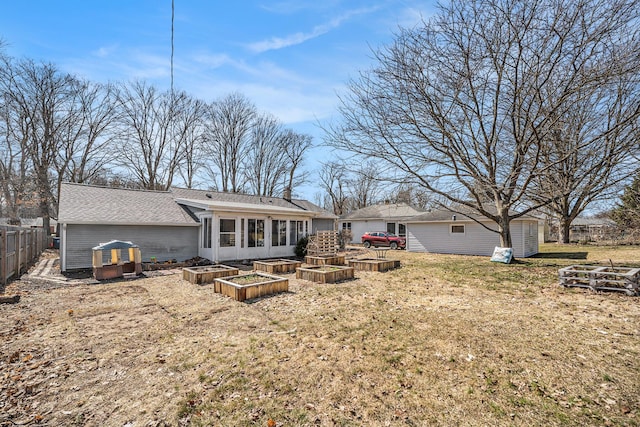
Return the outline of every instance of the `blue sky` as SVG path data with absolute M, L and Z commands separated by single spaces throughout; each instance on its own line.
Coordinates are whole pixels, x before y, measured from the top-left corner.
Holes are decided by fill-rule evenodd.
M 174 86 L 208 102 L 238 90 L 253 101 L 260 110 L 272 113 L 292 129 L 313 135 L 316 145 L 323 141 L 318 124 L 337 119 L 338 94 L 343 93 L 348 80 L 373 64 L 371 49 L 389 43 L 399 27 L 410 27 L 434 13 L 436 1 L 392 0 L 315 0 L 253 1 L 175 0 Z M 0 36 L 7 44 L 5 51 L 12 56 L 52 62 L 62 70 L 99 82 L 144 79 L 161 88 L 170 88 L 171 0 L 126 0 L 78 1 L 22 0 L 3 2 L 0 17 Z M 306 168 L 313 173 L 328 156 L 327 150 L 319 147 L 307 157 Z M 299 196 L 313 199 L 318 188 L 312 184 L 295 190 Z

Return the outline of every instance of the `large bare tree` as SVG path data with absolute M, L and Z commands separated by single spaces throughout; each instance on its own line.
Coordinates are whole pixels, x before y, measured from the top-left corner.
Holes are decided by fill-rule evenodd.
M 55 163 L 69 130 L 73 128 L 77 117 L 76 113 L 74 77 L 61 72 L 53 65 L 48 63 L 39 63 L 26 59 L 14 61 L 4 57 L 3 65 L 0 69 L 0 89 L 9 118 L 12 138 L 19 143 L 24 155 L 28 156 L 36 191 L 39 215 L 43 217 L 43 226 L 48 229 L 52 212 L 57 212 L 57 204 L 55 184 L 58 171 Z
M 325 193 L 324 207 L 328 210 L 339 216 L 348 213 L 349 209 L 349 198 L 347 192 L 347 188 L 348 172 L 344 164 L 339 162 L 328 162 L 323 164 L 319 174 L 319 185 Z
M 301 171 L 307 153 L 313 146 L 313 139 L 311 135 L 296 132 L 290 129 L 285 130 L 283 151 L 288 163 L 288 175 L 285 186 L 292 191 L 296 186 L 305 183 L 308 177 L 308 173 Z
M 232 93 L 221 99 L 210 104 L 206 124 L 205 139 L 207 159 L 210 163 L 209 167 L 210 175 L 220 179 L 212 186 L 223 191 L 236 192 L 241 192 L 244 186 L 242 168 L 245 158 L 249 152 L 250 139 L 252 126 L 257 113 L 256 108 L 245 96 L 239 93 Z
M 463 214 L 475 213 L 492 220 L 502 246 L 511 247 L 510 221 L 550 202 L 556 196 L 542 197 L 532 202 L 533 183 L 545 172 L 548 165 L 541 162 L 543 151 L 553 136 L 563 115 L 590 93 L 587 89 L 607 86 L 622 79 L 636 79 L 639 47 L 638 0 L 533 0 L 524 2 L 520 0 L 455 0 L 444 4 L 434 18 L 414 28 L 401 30 L 391 45 L 375 52 L 377 66 L 350 83 L 350 91 L 342 99 L 342 122 L 330 131 L 330 144 L 365 157 L 379 159 L 378 171 L 389 179 L 422 186 L 451 208 Z
M 285 133 L 282 124 L 272 114 L 257 114 L 251 127 L 250 142 L 247 148 L 248 152 L 243 164 L 243 168 L 248 189 L 252 194 L 266 196 L 274 196 L 282 193 L 284 185 L 284 178 L 287 168 L 284 146 Z
M 534 184 L 534 199 L 539 200 L 540 196 L 550 198 L 551 202 L 547 208 L 559 221 L 558 242 L 569 243 L 569 232 L 572 221 L 593 203 L 608 199 L 613 199 L 639 168 L 634 154 L 640 149 L 638 145 L 640 117 L 640 81 L 624 79 L 618 82 L 585 89 L 592 92 L 590 96 L 580 94 L 581 101 L 574 103 L 558 120 L 552 136 L 545 144 L 541 159 L 545 172 Z
M 168 91 L 160 92 L 157 88 L 139 80 L 129 85 L 121 85 L 118 97 L 121 138 L 119 154 L 121 158 L 121 166 L 129 170 L 140 183 L 142 188 L 154 190 L 166 190 L 172 185 L 174 178 L 184 161 L 186 153 L 185 146 L 198 137 L 190 131 L 202 120 L 202 104 L 185 93 Z
M 99 84 L 87 81 L 77 80 L 75 84 L 76 119 L 69 129 L 62 145 L 62 149 L 58 161 L 59 179 L 77 183 L 90 183 L 101 174 L 114 162 L 117 151 L 113 149 L 117 135 L 117 127 L 118 113 L 115 87 L 110 84 Z

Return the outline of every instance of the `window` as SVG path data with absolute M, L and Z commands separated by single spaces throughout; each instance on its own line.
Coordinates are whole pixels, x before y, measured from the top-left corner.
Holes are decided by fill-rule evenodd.
M 451 225 L 451 226 L 450 230 L 451 234 L 464 234 L 465 232 L 465 225 Z
M 286 246 L 286 220 L 272 220 L 272 246 Z
M 348 230 L 350 231 L 352 226 L 351 222 L 343 222 L 342 225 L 342 229 L 344 230 Z
M 248 247 L 264 247 L 264 220 L 260 219 L 247 219 L 248 227 Z
M 292 246 L 295 246 L 300 238 L 304 237 L 304 227 L 305 225 L 304 221 L 295 221 L 291 220 L 290 223 L 290 240 L 289 244 Z
M 396 230 L 396 223 L 387 223 L 387 232 L 395 234 Z
M 212 219 L 207 217 L 203 218 L 202 219 L 202 247 L 205 248 L 211 248 L 212 221 Z
M 241 218 L 241 240 L 241 248 L 244 248 L 245 244 L 245 219 L 243 218 Z
M 535 229 L 535 224 L 534 222 L 530 222 L 529 225 L 529 237 L 534 237 Z
M 405 237 L 406 235 L 406 225 L 404 224 L 398 224 L 398 235 L 402 237 Z
M 235 240 L 235 227 L 236 223 L 235 219 L 220 219 L 220 247 L 233 247 L 236 245 Z

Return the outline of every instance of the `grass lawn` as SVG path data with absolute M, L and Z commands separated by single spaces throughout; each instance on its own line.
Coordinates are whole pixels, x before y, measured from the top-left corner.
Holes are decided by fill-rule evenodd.
M 0 402 L 4 402 L 0 426 L 23 422 L 53 425 L 138 426 L 156 425 L 287 426 L 395 426 L 456 425 L 563 426 L 640 425 L 640 299 L 619 293 L 595 293 L 582 289 L 565 289 L 558 286 L 557 269 L 572 264 L 640 266 L 640 248 L 544 245 L 539 256 L 508 265 L 490 263 L 487 257 L 450 256 L 389 251 L 386 257 L 400 260 L 403 267 L 383 273 L 356 271 L 356 279 L 335 284 L 316 284 L 297 279 L 289 273 L 289 292 L 243 304 L 213 292 L 213 285 L 194 285 L 175 275 L 117 283 L 38 289 L 35 284 L 17 282 L 12 289 L 23 294 L 21 304 L 0 306 Z

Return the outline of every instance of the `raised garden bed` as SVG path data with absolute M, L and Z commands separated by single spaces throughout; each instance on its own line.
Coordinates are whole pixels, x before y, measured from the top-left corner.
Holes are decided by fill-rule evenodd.
M 316 265 L 345 265 L 345 255 L 314 255 L 312 256 L 305 256 L 305 264 Z
M 254 261 L 253 266 L 254 271 L 262 271 L 270 274 L 274 274 L 291 273 L 296 271 L 296 268 L 301 267 L 302 263 L 298 261 L 286 259 L 274 259 L 270 260 Z
M 203 284 L 212 283 L 216 278 L 239 275 L 239 269 L 220 264 L 216 265 L 183 268 L 183 279 L 195 284 Z
M 354 268 L 352 267 L 335 265 L 319 265 L 315 266 L 301 267 L 296 269 L 296 278 L 299 279 L 320 283 L 333 283 L 354 278 Z
M 348 261 L 348 265 L 356 270 L 363 271 L 368 271 L 383 272 L 400 267 L 400 260 L 375 259 L 363 258 L 365 259 L 356 259 Z
M 231 276 L 223 278 L 216 278 L 214 281 L 214 288 L 215 292 L 228 296 L 237 301 L 242 301 L 272 294 L 288 291 L 288 279 L 260 272 L 256 272 L 248 274 Z

